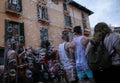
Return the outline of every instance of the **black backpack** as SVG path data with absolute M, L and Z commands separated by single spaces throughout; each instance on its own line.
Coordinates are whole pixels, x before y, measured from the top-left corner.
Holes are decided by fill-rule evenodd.
M 96 44 L 91 41 L 92 46 L 91 47 L 88 52 L 87 55 L 88 64 L 91 70 L 96 71 L 98 70 L 99 71 L 109 68 L 112 64 L 112 57 L 106 48 L 103 41 L 100 41 L 100 42 Z

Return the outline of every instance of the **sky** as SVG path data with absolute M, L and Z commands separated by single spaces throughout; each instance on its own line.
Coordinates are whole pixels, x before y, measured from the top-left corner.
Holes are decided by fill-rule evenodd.
M 105 22 L 109 25 L 117 27 L 120 27 L 120 0 L 73 0 L 75 1 L 81 5 L 94 12 L 93 14 L 89 16 L 90 24 L 91 27 L 93 27 L 99 22 Z

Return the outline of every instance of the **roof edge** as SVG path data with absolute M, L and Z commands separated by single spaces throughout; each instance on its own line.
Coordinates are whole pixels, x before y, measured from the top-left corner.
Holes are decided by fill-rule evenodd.
M 81 9 L 82 10 L 90 15 L 94 13 L 94 12 L 83 6 L 76 2 L 72 0 L 70 0 L 69 3 L 70 4 L 77 8 Z

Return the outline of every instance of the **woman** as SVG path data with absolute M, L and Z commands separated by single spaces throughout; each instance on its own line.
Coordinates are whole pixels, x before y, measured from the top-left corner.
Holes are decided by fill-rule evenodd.
M 106 48 L 107 48 L 109 53 L 111 54 L 112 60 L 112 66 L 110 68 L 100 71 L 93 71 L 93 73 L 96 83 L 107 83 L 109 81 L 115 83 L 116 83 L 120 82 L 119 76 L 120 74 L 120 34 L 114 33 L 112 31 L 106 23 L 102 22 L 101 22 L 97 24 L 96 24 L 94 28 L 94 33 L 92 43 L 88 44 L 86 52 L 86 54 L 92 45 L 93 42 L 94 43 L 99 43 L 99 41 L 103 40 Z

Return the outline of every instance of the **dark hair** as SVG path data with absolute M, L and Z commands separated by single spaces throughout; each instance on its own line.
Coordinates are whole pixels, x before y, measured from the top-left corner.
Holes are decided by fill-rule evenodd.
M 66 37 L 68 40 L 68 32 L 66 31 L 62 31 L 62 39 L 65 40 L 66 40 Z
M 97 41 L 103 40 L 106 35 L 111 33 L 112 31 L 108 25 L 104 22 L 99 22 L 101 23 L 97 23 L 94 28 L 94 40 Z
M 74 33 L 77 34 L 82 34 L 82 31 L 81 26 L 75 26 L 73 30 Z

